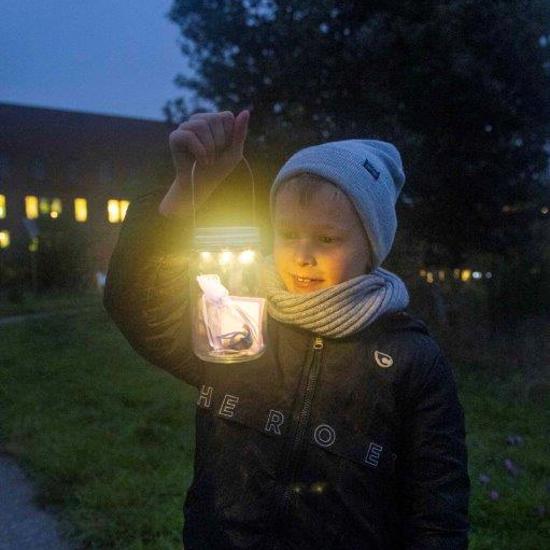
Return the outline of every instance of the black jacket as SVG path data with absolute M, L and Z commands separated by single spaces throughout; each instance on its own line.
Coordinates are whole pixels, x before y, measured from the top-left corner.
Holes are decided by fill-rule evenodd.
M 194 478 L 184 504 L 185 524 L 183 535 L 186 550 L 258 548 L 285 549 L 467 549 L 469 485 L 465 439 L 464 413 L 458 398 L 453 372 L 425 325 L 404 312 L 384 317 L 360 333 L 344 339 L 320 339 L 301 329 L 268 319 L 269 344 L 264 356 L 252 362 L 228 365 L 205 363 L 193 356 L 190 344 L 186 242 L 189 235 L 189 224 L 166 219 L 156 212 L 164 190 L 141 196 L 131 203 L 111 260 L 104 296 L 104 306 L 134 348 L 152 363 L 198 388 L 196 416 L 196 446 Z

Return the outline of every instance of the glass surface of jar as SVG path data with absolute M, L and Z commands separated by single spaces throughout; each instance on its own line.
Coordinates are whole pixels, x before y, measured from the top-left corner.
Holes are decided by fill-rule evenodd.
M 194 229 L 192 258 L 190 270 L 193 352 L 204 361 L 219 363 L 234 363 L 254 360 L 262 355 L 266 346 L 266 303 L 261 284 L 261 267 L 260 236 L 258 227 L 200 227 Z

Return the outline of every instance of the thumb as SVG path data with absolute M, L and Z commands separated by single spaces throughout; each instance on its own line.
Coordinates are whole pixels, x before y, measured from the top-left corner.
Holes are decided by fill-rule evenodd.
M 248 125 L 250 114 L 248 110 L 244 110 L 239 113 L 235 120 L 233 131 L 233 135 L 232 146 L 240 148 L 242 150 L 244 143 L 246 139 L 248 129 Z

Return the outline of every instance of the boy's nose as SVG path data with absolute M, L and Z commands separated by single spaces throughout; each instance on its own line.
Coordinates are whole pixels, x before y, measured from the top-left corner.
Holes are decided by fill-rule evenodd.
M 310 265 L 315 265 L 315 257 L 311 248 L 308 243 L 300 243 L 295 250 L 294 259 L 297 265 L 301 266 L 299 267 Z

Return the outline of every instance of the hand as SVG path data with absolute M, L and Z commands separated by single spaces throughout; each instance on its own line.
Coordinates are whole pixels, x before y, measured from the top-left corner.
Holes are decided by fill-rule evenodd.
M 244 143 L 246 139 L 250 112 L 244 109 L 235 117 L 232 112 L 228 111 L 216 113 L 198 113 L 193 115 L 170 134 L 169 139 L 170 148 L 176 172 L 176 179 L 185 182 L 189 181 L 193 162 L 198 161 L 195 170 L 195 181 L 217 184 L 224 180 L 242 159 Z

